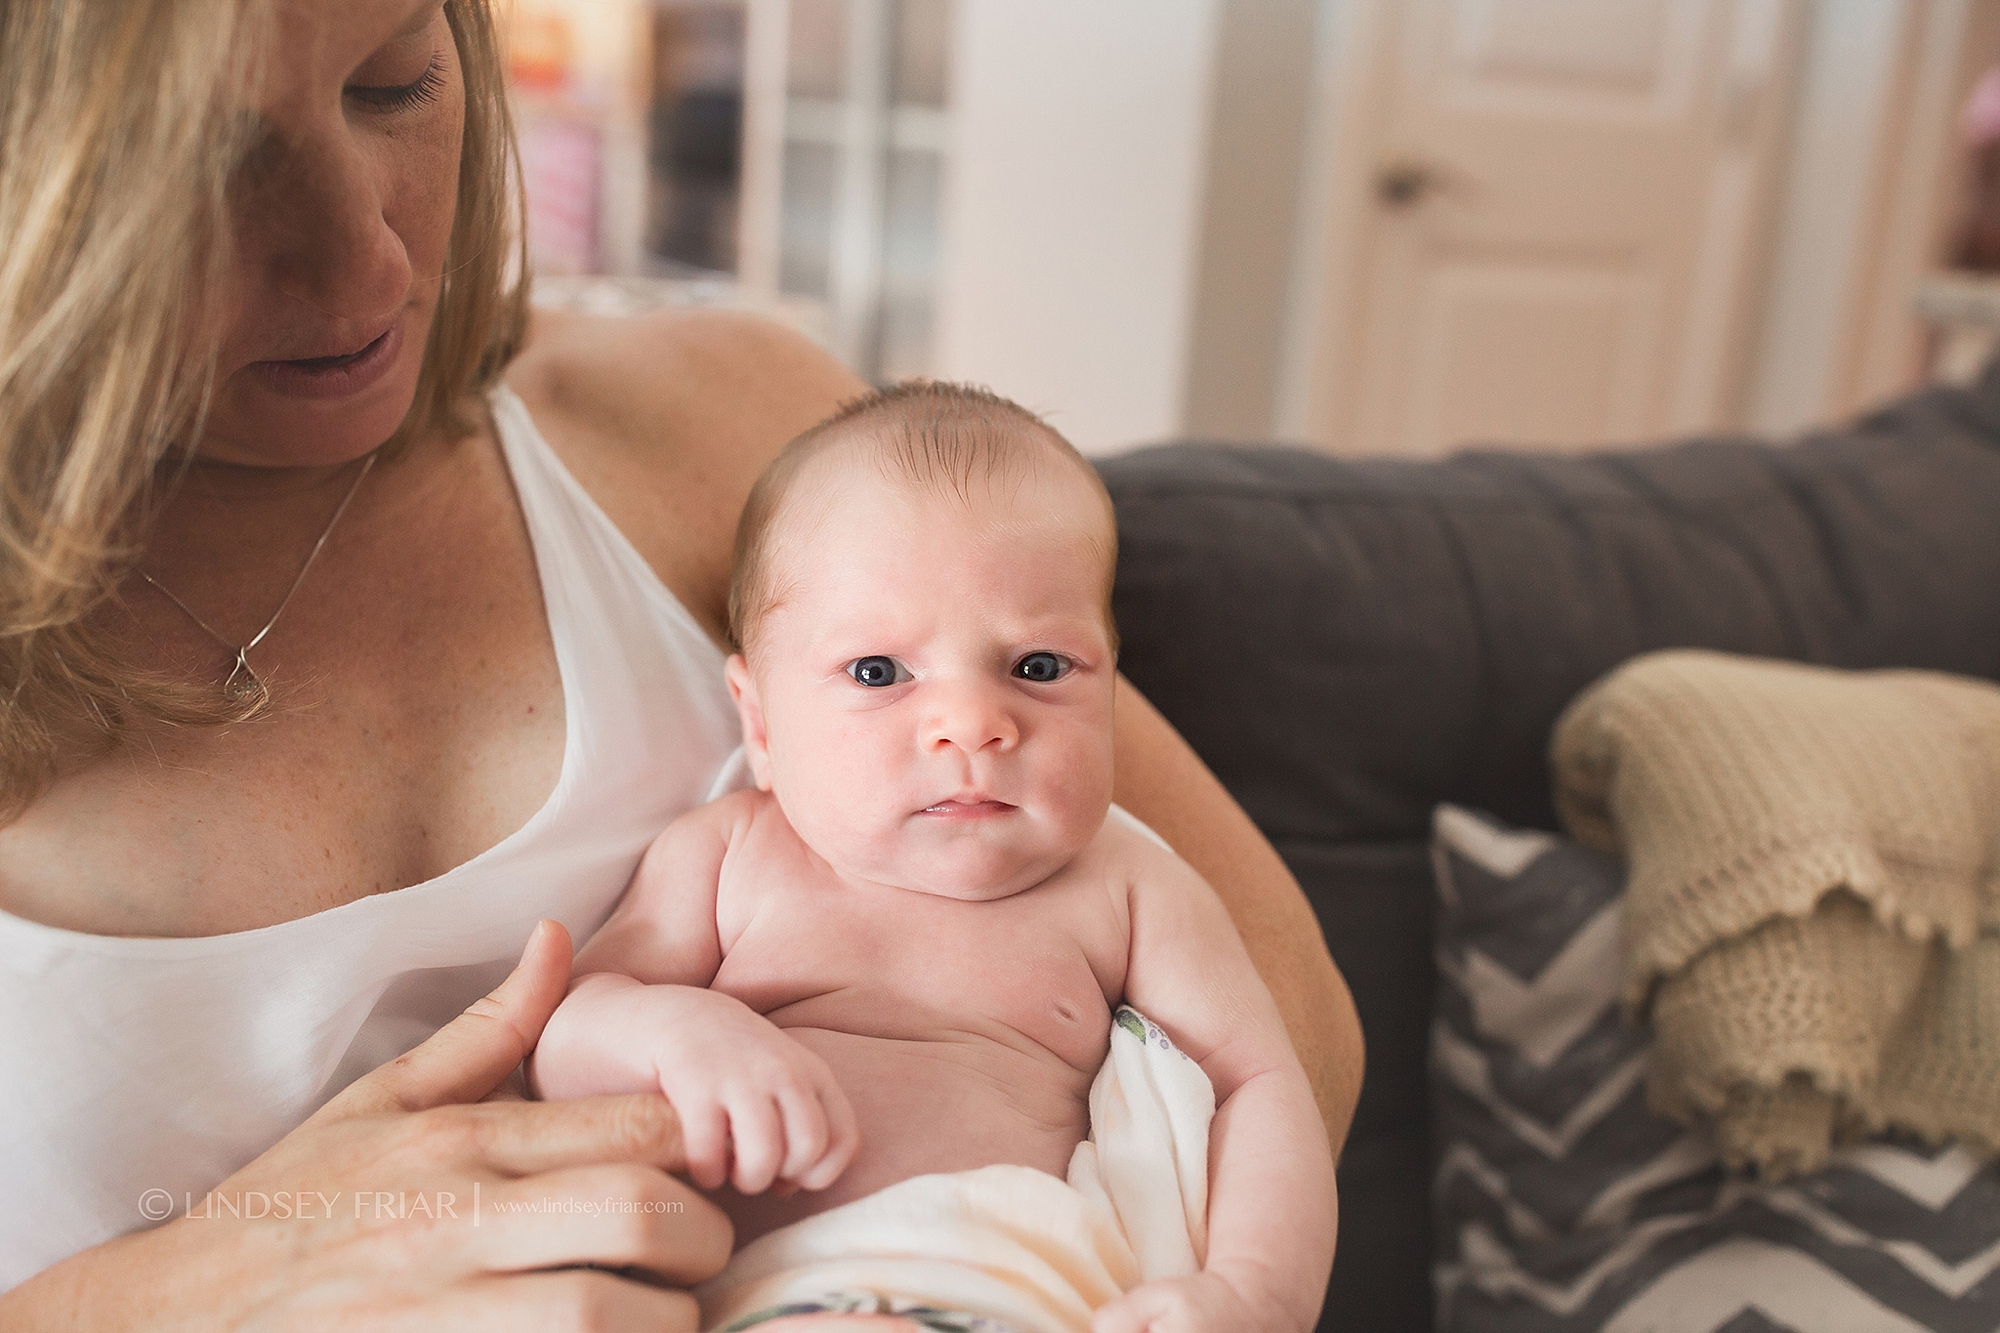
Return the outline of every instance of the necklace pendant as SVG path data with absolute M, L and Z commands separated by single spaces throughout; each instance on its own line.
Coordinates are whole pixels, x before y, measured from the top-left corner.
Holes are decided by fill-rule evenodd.
M 241 648 L 238 652 L 235 665 L 223 685 L 223 691 L 226 699 L 233 704 L 246 707 L 256 702 L 260 702 L 267 692 L 265 684 L 256 674 L 247 662 L 247 648 Z

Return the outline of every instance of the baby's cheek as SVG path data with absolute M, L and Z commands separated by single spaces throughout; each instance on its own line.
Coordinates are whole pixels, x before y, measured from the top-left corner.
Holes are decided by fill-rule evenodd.
M 1060 824 L 1068 835 L 1085 839 L 1094 834 L 1110 801 L 1112 790 L 1112 757 L 1108 738 L 1098 745 L 1092 736 L 1062 749 L 1049 751 L 1044 757 L 1039 781 L 1048 795 L 1047 806 L 1050 817 Z
M 837 799 L 848 809 L 859 815 L 897 804 L 907 781 L 908 749 L 883 727 L 868 725 L 865 714 L 862 719 L 829 729 L 822 739 L 824 753 L 819 757 L 826 776 L 829 799 Z
M 856 799 L 866 793 L 857 789 L 857 778 L 872 768 L 880 767 L 883 745 L 878 734 L 862 720 L 837 714 L 803 720 L 785 737 L 785 748 L 797 781 L 812 788 L 821 800 Z
M 799 829 L 816 848 L 861 847 L 900 814 L 907 784 L 893 751 L 876 728 L 835 722 L 798 738 L 791 757 L 797 808 L 812 827 Z

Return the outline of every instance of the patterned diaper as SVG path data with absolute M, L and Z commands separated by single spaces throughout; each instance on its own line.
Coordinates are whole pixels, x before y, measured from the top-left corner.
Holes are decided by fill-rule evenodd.
M 779 1318 L 816 1314 L 874 1314 L 893 1315 L 909 1319 L 932 1333 L 1021 1333 L 1013 1325 L 987 1316 L 941 1308 L 871 1292 L 853 1291 L 834 1291 L 812 1301 L 793 1302 L 758 1310 L 730 1322 L 719 1333 L 735 1333 Z

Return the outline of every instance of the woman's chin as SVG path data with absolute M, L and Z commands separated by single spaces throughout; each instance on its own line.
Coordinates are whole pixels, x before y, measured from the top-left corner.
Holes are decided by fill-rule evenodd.
M 304 467 L 336 465 L 360 457 L 386 441 L 401 426 L 415 398 L 419 366 L 413 362 L 408 368 L 398 366 L 354 394 L 311 396 L 283 392 L 252 367 L 228 379 L 206 419 L 200 453 L 208 461 L 272 467 Z

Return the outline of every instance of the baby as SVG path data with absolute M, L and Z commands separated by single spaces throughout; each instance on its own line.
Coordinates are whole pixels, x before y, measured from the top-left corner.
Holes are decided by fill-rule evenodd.
M 551 1098 L 659 1089 L 683 1121 L 691 1177 L 733 1216 L 739 1243 L 913 1177 L 1012 1163 L 1061 1177 L 1090 1126 L 1089 1090 L 1107 1052 L 1113 1007 L 1127 1001 L 1160 1025 L 1213 1083 L 1207 1254 L 1200 1273 L 1142 1284 L 1096 1314 L 1096 1329 L 1309 1329 L 1323 1292 L 1334 1241 L 1334 1180 L 1323 1124 L 1277 1013 L 1218 899 L 1196 872 L 1129 822 L 1111 817 L 1116 640 L 1109 605 L 1117 539 L 1108 495 L 1083 457 L 1027 410 L 980 390 L 922 382 L 867 396 L 789 445 L 754 488 L 741 521 L 730 609 L 737 654 L 726 664 L 755 787 L 690 811 L 654 842 L 615 913 L 578 956 L 571 992 L 545 1031 L 532 1068 L 538 1092 Z

